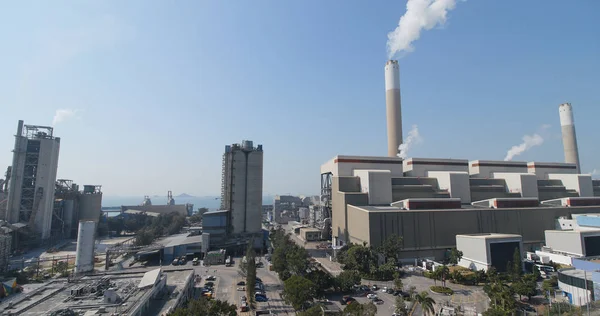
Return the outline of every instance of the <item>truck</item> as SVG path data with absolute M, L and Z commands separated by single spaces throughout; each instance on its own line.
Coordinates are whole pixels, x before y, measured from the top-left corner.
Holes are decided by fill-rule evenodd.
M 225 261 L 225 265 L 226 267 L 230 267 L 232 264 L 231 256 L 228 256 Z

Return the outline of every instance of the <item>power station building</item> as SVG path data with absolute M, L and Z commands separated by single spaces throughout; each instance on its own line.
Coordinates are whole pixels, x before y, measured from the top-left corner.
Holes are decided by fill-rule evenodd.
M 336 156 L 321 166 L 321 199 L 324 203 L 324 211 L 331 215 L 332 243 L 337 247 L 351 243 L 379 246 L 392 233 L 404 238 L 400 257 L 401 261 L 412 262 L 416 259 L 443 259 L 449 249 L 474 240 L 485 241 L 487 246 L 479 248 L 478 256 L 473 255 L 472 262 L 478 268 L 493 265 L 493 256 L 489 250 L 494 240 L 517 238 L 520 252 L 539 249 L 544 245 L 546 231 L 555 230 L 560 219 L 569 219 L 578 214 L 600 213 L 600 181 L 592 180 L 591 175 L 580 173 L 571 105 L 565 103 L 559 107 L 566 163 L 556 163 L 420 158 L 404 158 L 402 151 L 401 110 L 398 62 L 389 60 L 385 66 L 385 75 L 388 151 L 387 157 L 371 156 Z M 515 247 L 511 244 L 511 254 Z

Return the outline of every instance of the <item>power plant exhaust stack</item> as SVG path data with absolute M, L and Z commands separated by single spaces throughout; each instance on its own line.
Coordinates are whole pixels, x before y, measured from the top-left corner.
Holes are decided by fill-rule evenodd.
M 390 60 L 386 62 L 385 69 L 386 104 L 387 131 L 388 147 L 388 157 L 398 157 L 399 147 L 403 140 L 402 135 L 402 121 L 401 108 L 400 89 L 399 66 L 397 60 Z
M 570 103 L 564 103 L 559 106 L 559 111 L 561 128 L 562 132 L 562 139 L 564 148 L 565 162 L 570 163 L 576 164 L 577 168 L 577 173 L 580 173 L 580 166 L 577 142 L 573 116 L 572 107 Z

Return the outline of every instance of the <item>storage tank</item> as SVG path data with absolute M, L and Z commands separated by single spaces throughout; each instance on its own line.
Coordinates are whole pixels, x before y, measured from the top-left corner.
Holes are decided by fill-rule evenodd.
M 76 253 L 75 270 L 76 274 L 93 271 L 94 265 L 94 253 L 95 239 L 96 221 L 80 221 L 79 224 Z
M 245 140 L 244 141 L 243 139 L 242 144 L 243 149 L 248 150 L 252 150 L 253 148 L 253 141 Z
M 89 193 L 79 194 L 79 221 L 87 221 L 89 220 L 94 221 L 98 221 L 101 213 L 102 193 L 95 193 L 91 194 Z
M 74 218 L 73 219 L 74 213 L 74 200 L 63 200 L 63 215 L 65 226 L 65 231 L 67 236 L 70 237 L 72 233 Z

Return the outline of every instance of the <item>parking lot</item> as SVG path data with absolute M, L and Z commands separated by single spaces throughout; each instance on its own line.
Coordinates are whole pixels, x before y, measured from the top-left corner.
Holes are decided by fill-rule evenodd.
M 237 306 L 239 311 L 242 296 L 246 295 L 245 291 L 239 290 L 238 282 L 246 280 L 239 275 L 239 262 L 241 262 L 241 258 L 233 258 L 233 265 L 229 267 L 222 265 L 212 265 L 208 267 L 204 267 L 203 265 L 193 266 L 190 260 L 184 265 L 192 267 L 202 278 L 200 285 L 205 285 L 207 276 L 215 276 L 215 281 L 209 281 L 214 283 L 213 292 L 214 298 L 228 302 Z M 268 271 L 266 263 L 263 268 L 257 268 L 257 277 L 262 280 L 267 300 L 266 302 L 257 302 L 257 310 L 268 310 L 277 315 L 295 315 L 292 307 L 286 304 L 280 296 L 280 294 L 283 290 L 283 285 L 278 278 L 276 273 Z M 245 313 L 238 312 L 243 316 Z

